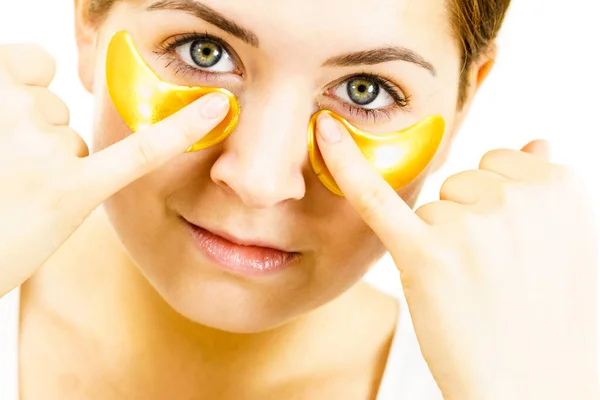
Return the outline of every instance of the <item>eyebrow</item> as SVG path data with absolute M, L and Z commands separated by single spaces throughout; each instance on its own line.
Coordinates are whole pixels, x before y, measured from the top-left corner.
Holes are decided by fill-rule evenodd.
M 166 10 L 177 11 L 183 11 L 207 22 L 238 38 L 254 47 L 259 47 L 259 40 L 257 35 L 250 30 L 227 18 L 221 13 L 215 10 L 203 3 L 197 0 L 159 0 L 147 7 L 148 11 Z M 427 70 L 434 76 L 437 74 L 435 67 L 421 56 L 415 52 L 407 48 L 401 47 L 387 47 L 383 48 L 348 53 L 332 57 L 324 62 L 322 66 L 331 66 L 344 67 L 364 65 L 373 65 L 393 61 L 403 61 L 415 64 Z
M 429 71 L 431 75 L 436 76 L 437 72 L 433 64 L 426 60 L 421 56 L 412 50 L 402 47 L 386 47 L 384 48 L 348 53 L 333 57 L 324 62 L 323 66 L 335 66 L 344 67 L 362 65 L 373 65 L 386 62 L 395 61 L 403 61 L 415 64 Z
M 259 41 L 257 35 L 233 21 L 227 18 L 222 14 L 206 5 L 196 0 L 160 0 L 147 7 L 148 11 L 166 10 L 181 11 L 185 12 L 205 21 L 229 33 L 254 47 L 259 47 Z

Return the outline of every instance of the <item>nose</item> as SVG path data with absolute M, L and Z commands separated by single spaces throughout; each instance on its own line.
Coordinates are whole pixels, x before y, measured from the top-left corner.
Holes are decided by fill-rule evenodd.
M 306 186 L 302 168 L 308 163 L 307 148 L 307 126 L 313 106 L 305 100 L 310 97 L 299 95 L 297 87 L 294 88 L 271 84 L 268 92 L 262 90 L 260 97 L 245 98 L 239 123 L 235 130 L 224 143 L 223 151 L 211 169 L 211 179 L 217 184 L 233 192 L 249 207 L 262 209 L 272 207 L 283 202 L 304 198 Z M 306 103 L 300 104 L 303 99 Z

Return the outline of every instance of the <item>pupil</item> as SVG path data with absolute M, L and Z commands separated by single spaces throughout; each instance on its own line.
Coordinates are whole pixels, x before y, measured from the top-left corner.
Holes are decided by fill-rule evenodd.
M 379 85 L 375 82 L 366 78 L 355 78 L 348 81 L 347 88 L 347 92 L 350 99 L 355 103 L 359 105 L 366 105 L 374 101 L 378 97 L 379 91 Z
M 223 48 L 218 44 L 213 42 L 207 41 L 203 41 L 197 40 L 192 43 L 190 51 L 192 59 L 199 67 L 205 68 L 209 68 L 217 64 L 220 60 L 223 54 Z

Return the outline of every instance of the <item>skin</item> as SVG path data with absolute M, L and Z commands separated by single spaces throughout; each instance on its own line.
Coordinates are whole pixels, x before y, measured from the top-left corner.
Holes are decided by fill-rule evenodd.
M 588 209 L 570 172 L 545 160 L 545 143 L 535 141 L 519 151 L 499 150 L 485 154 L 479 169 L 451 177 L 441 189 L 441 201 L 410 211 L 426 176 L 442 164 L 475 93 L 489 71 L 495 54 L 493 45 L 470 69 L 467 104 L 457 111 L 460 49 L 451 34 L 444 8 L 437 1 L 377 1 L 366 9 L 362 1 L 299 2 L 292 5 L 268 0 L 249 2 L 223 0 L 213 5 L 223 14 L 255 32 L 260 41 L 259 50 L 186 13 L 170 11 L 144 11 L 149 2 L 119 3 L 99 27 L 84 18 L 85 1 L 76 1 L 77 38 L 80 54 L 80 79 L 96 100 L 92 156 L 79 136 L 68 128 L 68 108 L 46 89 L 54 74 L 53 62 L 42 50 L 29 46 L 0 47 L 0 84 L 9 101 L 2 114 L 0 160 L 18 174 L 0 177 L 8 195 L 1 198 L 0 219 L 9 223 L 0 228 L 2 254 L 0 294 L 26 281 L 22 291 L 20 362 L 22 398 L 266 398 L 375 398 L 397 317 L 396 302 L 359 281 L 366 271 L 388 249 L 400 270 L 421 350 L 445 399 L 589 398 L 595 388 L 594 267 L 593 236 L 586 222 Z M 104 54 L 111 31 L 129 29 L 146 59 L 162 77 L 180 84 L 203 84 L 205 78 L 177 75 L 151 52 L 171 35 L 204 30 L 225 40 L 244 62 L 244 76 L 225 76 L 220 83 L 238 95 L 244 111 L 239 127 L 223 144 L 200 153 L 181 153 L 215 125 L 227 110 L 215 111 L 212 119 L 204 117 L 202 99 L 146 131 L 131 135 L 111 104 L 104 81 Z M 369 169 L 345 133 L 321 120 L 319 133 L 341 140 L 319 140 L 326 162 L 347 198 L 338 198 L 323 188 L 308 166 L 305 124 L 320 105 L 350 117 L 339 99 L 322 95 L 344 77 L 364 71 L 388 75 L 410 95 L 411 107 L 375 121 L 350 119 L 363 129 L 381 133 L 409 125 L 434 112 L 443 115 L 449 128 L 436 159 L 424 174 L 397 194 Z M 182 214 L 200 224 L 253 240 L 269 241 L 302 253 L 296 266 L 268 278 L 250 279 L 223 272 L 195 252 L 177 216 Z M 348 68 L 322 67 L 322 61 L 344 52 L 392 44 L 414 49 L 437 68 L 435 77 L 422 68 L 402 61 Z M 555 321 L 581 329 L 556 330 Z M 522 247 L 522 242 L 535 236 L 537 245 Z M 546 357 L 561 360 L 549 368 Z M 270 10 L 268 25 L 261 10 Z M 513 328 L 527 323 L 526 333 Z

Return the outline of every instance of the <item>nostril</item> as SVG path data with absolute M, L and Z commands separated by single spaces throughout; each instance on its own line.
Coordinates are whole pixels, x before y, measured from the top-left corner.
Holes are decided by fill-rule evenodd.
M 213 182 L 218 186 L 226 191 L 231 193 L 235 192 L 227 183 L 227 182 L 221 179 L 213 179 Z
M 265 176 L 260 177 L 255 175 L 254 176 L 249 174 L 240 179 L 237 189 L 235 190 L 238 195 L 247 206 L 260 209 L 271 207 L 286 199 L 284 192 L 284 188 L 277 184 L 276 181 Z
M 288 200 L 300 199 L 304 196 L 305 188 L 304 176 L 301 166 L 297 168 L 282 155 L 278 157 L 263 158 L 254 153 L 252 158 L 245 154 L 240 157 L 240 153 L 228 152 L 221 155 L 212 166 L 210 175 L 213 182 L 228 192 L 236 195 L 247 207 L 260 209 L 272 207 Z
M 296 182 L 294 178 L 285 180 L 277 179 L 273 176 L 258 176 L 250 174 L 240 174 L 232 178 L 214 180 L 216 184 L 228 192 L 233 194 L 239 198 L 247 207 L 255 209 L 263 209 L 273 207 L 281 203 L 302 198 L 304 191 L 304 181 Z

